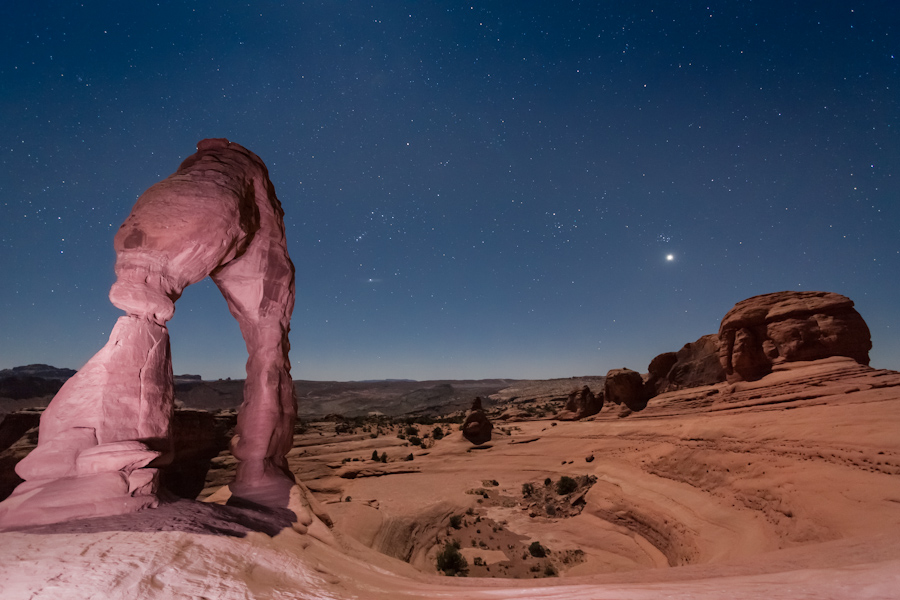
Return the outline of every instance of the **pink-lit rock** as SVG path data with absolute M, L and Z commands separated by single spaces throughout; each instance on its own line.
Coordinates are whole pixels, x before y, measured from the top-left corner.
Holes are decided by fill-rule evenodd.
M 38 447 L 15 468 L 25 481 L 0 507 L 0 528 L 135 511 L 158 504 L 157 468 L 171 459 L 170 422 L 173 406 L 173 379 L 167 326 L 184 288 L 210 276 L 223 293 L 233 316 L 237 319 L 249 353 L 244 397 L 231 449 L 240 462 L 231 494 L 235 500 L 288 508 L 294 481 L 284 458 L 291 444 L 296 411 L 290 374 L 288 330 L 294 302 L 294 268 L 287 253 L 282 210 L 264 164 L 255 154 L 223 138 L 199 141 L 197 153 L 187 158 L 173 175 L 147 189 L 115 236 L 116 278 L 109 299 L 128 314 L 117 321 L 107 344 L 61 389 L 41 418 Z

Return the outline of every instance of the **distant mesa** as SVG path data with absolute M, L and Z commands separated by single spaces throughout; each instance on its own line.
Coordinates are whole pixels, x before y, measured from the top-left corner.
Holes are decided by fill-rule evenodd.
M 50 365 L 42 364 L 33 364 L 31 365 L 21 366 L 0 370 L 0 380 L 7 379 L 13 377 L 31 377 L 40 379 L 44 379 L 66 381 L 77 373 L 75 369 L 57 368 Z
M 729 382 L 756 380 L 771 372 L 774 365 L 789 362 L 814 360 L 836 356 L 850 357 L 862 365 L 869 365 L 869 352 L 872 346 L 870 332 L 863 318 L 853 307 L 853 300 L 835 293 L 782 291 L 753 297 L 739 302 L 722 319 L 718 337 L 718 350 L 720 363 Z

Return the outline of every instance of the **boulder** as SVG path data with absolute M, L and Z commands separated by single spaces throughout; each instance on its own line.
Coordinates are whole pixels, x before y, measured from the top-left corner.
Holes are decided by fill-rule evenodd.
M 649 376 L 645 386 L 650 395 L 655 395 L 670 391 L 715 384 L 725 381 L 725 372 L 719 361 L 718 350 L 718 336 L 713 334 L 703 336 L 694 342 L 686 344 L 677 352 L 668 352 L 659 355 L 652 360 L 648 368 Z
M 853 301 L 844 296 L 829 292 L 804 292 L 784 291 L 752 297 L 736 304 L 723 318 L 718 335 L 718 355 L 720 364 L 729 382 L 756 380 L 771 372 L 773 366 L 787 362 L 816 360 L 833 356 L 849 357 L 864 365 L 868 365 L 871 342 L 870 332 L 863 318 L 853 307 Z
M 639 411 L 646 406 L 647 397 L 645 392 L 643 379 L 640 373 L 629 369 L 628 368 L 610 370 L 607 375 L 604 386 L 604 398 L 616 404 L 623 404 L 632 411 Z
M 586 384 L 580 389 L 573 390 L 569 395 L 563 410 L 559 412 L 556 418 L 562 420 L 579 420 L 599 413 L 603 405 L 603 393 L 602 391 L 595 395 Z
M 471 409 L 462 426 L 462 433 L 465 438 L 473 444 L 478 445 L 484 444 L 491 440 L 492 424 L 483 411 L 482 400 L 480 397 L 476 397 L 473 401 Z

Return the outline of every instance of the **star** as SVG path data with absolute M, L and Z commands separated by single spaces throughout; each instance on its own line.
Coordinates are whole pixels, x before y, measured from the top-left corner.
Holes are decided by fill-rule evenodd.
M 674 254 L 667 254 L 665 258 L 667 262 L 670 262 L 674 261 Z

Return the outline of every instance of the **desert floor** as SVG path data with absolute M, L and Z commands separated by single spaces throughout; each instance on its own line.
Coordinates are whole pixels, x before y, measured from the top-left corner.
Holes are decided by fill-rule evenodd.
M 424 449 L 398 437 L 404 425 L 336 432 L 333 423 L 316 423 L 295 438 L 290 464 L 334 524 L 330 529 L 317 520 L 306 534 L 297 532 L 281 514 L 259 514 L 213 503 L 183 500 L 134 515 L 94 519 L 0 534 L 0 598 L 387 598 L 572 598 L 900 598 L 900 372 L 871 370 L 843 358 L 794 364 L 757 382 L 699 388 L 657 396 L 643 411 L 623 416 L 619 406 L 606 406 L 599 415 L 580 422 L 541 420 L 496 423 L 492 441 L 478 448 L 463 439 L 456 425 L 439 425 L 447 435 Z M 468 564 L 468 577 L 441 576 L 436 567 L 438 553 L 455 540 Z M 233 459 L 223 453 L 209 477 L 208 501 L 223 497 L 215 484 L 227 475 Z M 564 475 L 574 479 L 577 487 L 561 491 L 557 486 Z

